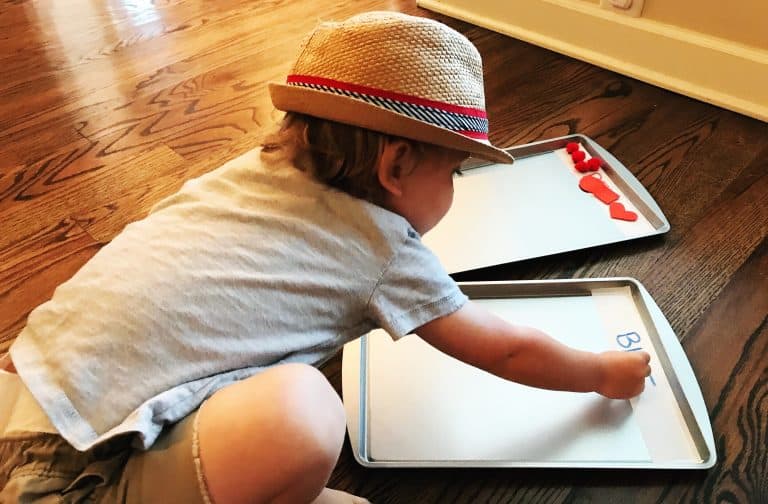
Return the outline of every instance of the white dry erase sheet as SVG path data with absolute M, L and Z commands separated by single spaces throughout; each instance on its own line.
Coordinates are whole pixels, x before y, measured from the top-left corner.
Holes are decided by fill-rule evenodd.
M 665 319 L 658 327 L 653 318 L 663 317 L 651 299 L 654 311 L 646 309 L 643 296 L 651 297 L 633 280 L 582 281 L 508 282 L 484 284 L 461 284 L 476 303 L 512 322 L 540 328 L 555 338 L 575 348 L 596 352 L 608 350 L 635 351 L 641 349 L 650 352 L 652 372 L 643 394 L 633 400 L 611 400 L 594 393 L 583 394 L 536 389 L 503 380 L 439 352 L 413 334 L 395 342 L 384 331 L 374 331 L 355 347 L 344 348 L 344 395 L 352 444 L 358 461 L 367 466 L 464 466 L 704 468 L 714 464 L 714 443 L 707 414 L 696 379 L 675 336 Z M 483 296 L 474 298 L 472 289 L 484 289 Z M 496 289 L 498 297 L 486 297 Z
M 633 175 L 613 156 L 589 138 L 582 135 L 572 135 L 507 149 L 517 160 L 512 164 L 490 164 L 464 170 L 463 175 L 454 179 L 455 194 L 452 208 L 440 223 L 423 237 L 424 243 L 437 254 L 450 274 L 459 272 L 664 233 L 670 228 L 664 215 L 651 196 Z M 611 218 L 607 204 L 579 188 L 579 179 L 594 173 L 619 197 L 618 201 L 628 210 L 637 214 L 637 220 L 632 222 Z M 587 158 L 595 157 L 601 160 L 602 167 L 596 172 L 581 173 L 574 168 L 574 164 L 565 147 L 570 141 L 579 143 Z

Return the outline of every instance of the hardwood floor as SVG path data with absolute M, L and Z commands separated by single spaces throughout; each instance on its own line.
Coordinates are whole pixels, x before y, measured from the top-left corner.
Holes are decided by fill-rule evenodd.
M 259 144 L 259 134 L 275 120 L 265 84 L 286 74 L 302 36 L 321 19 L 340 19 L 368 9 L 398 10 L 439 19 L 467 34 L 484 56 L 488 106 L 494 144 L 508 146 L 571 133 L 586 133 L 622 161 L 648 189 L 671 222 L 671 231 L 660 237 L 540 259 L 459 275 L 462 280 L 629 276 L 638 279 L 650 291 L 678 335 L 698 377 L 712 421 L 718 452 L 718 466 L 708 471 L 478 470 L 369 470 L 356 465 L 347 443 L 330 484 L 366 496 L 374 502 L 557 502 L 703 502 L 768 503 L 768 125 L 422 9 L 405 0 L 318 1 L 68 0 L 0 0 L 0 350 L 7 348 L 28 314 L 128 223 L 145 215 L 151 205 L 190 179 Z M 339 357 L 323 368 L 337 388 L 341 382 Z

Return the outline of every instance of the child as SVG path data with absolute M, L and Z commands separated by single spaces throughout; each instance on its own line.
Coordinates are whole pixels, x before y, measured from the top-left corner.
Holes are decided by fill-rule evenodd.
M 357 16 L 342 23 L 321 23 L 306 42 L 286 83 L 269 86 L 274 105 L 288 112 L 279 130 L 268 138 L 259 152 L 249 153 L 197 179 L 154 208 L 148 218 L 130 225 L 56 292 L 51 300 L 32 312 L 4 364 L 0 440 L 0 502 L 54 498 L 108 502 L 356 502 L 353 496 L 324 488 L 339 454 L 346 422 L 339 397 L 315 367 L 334 355 L 345 343 L 379 326 L 398 338 L 414 331 L 441 351 L 508 379 L 536 387 L 598 393 L 617 399 L 639 395 L 649 371 L 647 354 L 610 352 L 595 354 L 569 349 L 533 328 L 512 326 L 469 302 L 420 239 L 448 212 L 453 195 L 452 177 L 468 154 L 499 162 L 512 162 L 510 156 L 488 144 L 480 54 L 466 38 L 436 21 L 381 11 Z

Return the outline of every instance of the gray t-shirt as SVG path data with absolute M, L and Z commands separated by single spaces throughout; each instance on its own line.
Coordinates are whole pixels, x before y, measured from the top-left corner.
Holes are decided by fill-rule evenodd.
M 136 432 L 136 446 L 150 447 L 166 423 L 176 422 L 193 411 L 214 391 L 279 363 L 300 362 L 317 365 L 332 356 L 343 344 L 379 326 L 398 339 L 427 322 L 458 310 L 467 300 L 406 220 L 398 215 L 320 184 L 276 155 L 254 150 L 183 186 L 180 192 L 159 203 L 146 219 L 131 224 L 55 292 L 52 299 L 33 311 L 10 351 L 19 374 L 61 435 L 80 451 L 120 433 Z

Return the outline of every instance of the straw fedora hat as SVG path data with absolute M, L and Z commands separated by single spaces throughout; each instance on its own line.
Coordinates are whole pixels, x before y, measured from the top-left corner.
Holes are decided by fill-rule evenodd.
M 514 160 L 509 154 L 491 145 L 488 139 L 488 123 L 485 107 L 481 57 L 474 45 L 462 35 L 445 25 L 436 21 L 395 12 L 368 12 L 341 22 L 325 22 L 318 25 L 305 41 L 285 83 L 270 83 L 269 88 L 272 101 L 276 109 L 296 112 L 466 152 L 476 157 L 509 164 Z

